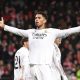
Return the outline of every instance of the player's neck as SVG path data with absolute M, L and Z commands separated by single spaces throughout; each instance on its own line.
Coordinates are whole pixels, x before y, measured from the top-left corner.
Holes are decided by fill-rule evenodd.
M 28 48 L 28 46 L 27 45 L 23 45 L 23 47 Z
M 37 29 L 45 29 L 45 25 L 41 25 L 43 26 L 37 27 Z
M 59 44 L 57 43 L 56 44 L 59 48 Z

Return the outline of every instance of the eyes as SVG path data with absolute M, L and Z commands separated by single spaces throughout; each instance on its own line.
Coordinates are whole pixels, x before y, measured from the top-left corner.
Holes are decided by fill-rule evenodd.
M 35 19 L 41 19 L 41 17 L 35 17 Z
M 35 19 L 43 19 L 43 16 L 41 14 L 37 14 L 35 17 Z
M 41 20 L 39 21 L 44 21 L 46 19 L 41 15 L 39 14 L 35 16 L 35 21 Z

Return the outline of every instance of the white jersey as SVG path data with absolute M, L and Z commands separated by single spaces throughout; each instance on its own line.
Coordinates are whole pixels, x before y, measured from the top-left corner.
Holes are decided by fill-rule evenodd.
M 56 69 L 58 77 L 62 76 L 63 80 L 68 80 L 66 76 L 62 66 L 61 63 L 61 54 L 60 50 L 56 44 L 54 42 L 55 52 L 53 54 L 53 65 L 54 63 L 56 67 L 55 67 L 57 70 Z
M 30 60 L 30 64 L 52 64 L 53 62 L 53 58 L 52 60 L 53 53 L 55 49 L 54 47 L 53 49 L 53 40 L 54 42 L 56 38 L 59 37 L 64 37 L 64 36 L 78 32 L 80 32 L 80 27 L 77 27 L 64 30 L 55 29 L 51 28 L 42 29 L 38 30 L 40 29 L 33 29 L 23 30 L 12 27 L 5 25 L 4 30 L 8 31 L 13 33 L 24 37 L 28 37 L 29 39 L 29 45 L 30 55 L 29 56 Z
M 29 52 L 27 48 L 23 47 L 22 47 L 16 52 L 15 56 L 14 67 L 14 80 L 20 80 L 18 79 L 22 78 L 26 80 L 26 76 L 28 75 L 29 71 Z
M 57 60 L 54 60 L 61 64 L 61 54 L 60 50 L 57 45 L 57 44 L 54 43 L 55 51 L 55 53 L 53 53 L 53 57 L 54 57 L 55 54 L 55 58 Z M 54 58 L 53 58 L 53 59 L 54 59 Z

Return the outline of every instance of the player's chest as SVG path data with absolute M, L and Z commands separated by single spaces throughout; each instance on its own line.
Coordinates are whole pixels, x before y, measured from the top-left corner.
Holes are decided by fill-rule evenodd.
M 29 39 L 32 40 L 47 40 L 52 38 L 52 33 L 46 30 L 41 30 L 43 31 L 39 30 L 34 30 L 36 31 L 33 31 L 30 35 Z

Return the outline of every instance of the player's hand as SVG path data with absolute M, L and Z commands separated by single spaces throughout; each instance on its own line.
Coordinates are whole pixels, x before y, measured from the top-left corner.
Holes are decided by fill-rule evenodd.
M 4 24 L 5 26 L 4 21 L 3 17 L 1 17 L 0 24 L 0 28 L 4 28 Z

